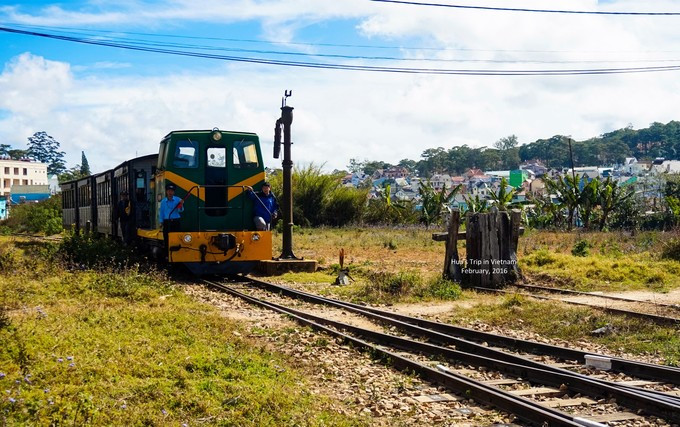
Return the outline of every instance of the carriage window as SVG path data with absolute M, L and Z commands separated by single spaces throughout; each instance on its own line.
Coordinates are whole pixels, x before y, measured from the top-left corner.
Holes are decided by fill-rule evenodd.
M 173 166 L 179 168 L 196 168 L 198 165 L 198 160 L 197 156 L 198 150 L 198 143 L 190 140 L 181 140 L 176 143 L 175 149 L 175 153 L 173 161 Z
M 233 166 L 236 168 L 257 168 L 259 163 L 258 164 L 257 149 L 254 141 L 236 141 L 233 145 Z
M 222 147 L 211 147 L 207 149 L 207 166 L 212 167 L 226 167 L 226 148 Z

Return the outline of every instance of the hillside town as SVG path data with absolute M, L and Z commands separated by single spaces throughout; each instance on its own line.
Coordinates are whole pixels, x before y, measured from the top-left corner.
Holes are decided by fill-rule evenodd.
M 503 177 L 509 186 L 508 190 L 516 189 L 512 203 L 522 203 L 533 197 L 543 197 L 549 195 L 544 180 L 546 176 L 552 178 L 573 174 L 579 178 L 581 187 L 596 178 L 604 179 L 608 178 L 624 186 L 635 185 L 636 192 L 647 198 L 660 198 L 665 175 L 680 174 L 680 160 L 669 160 L 662 158 L 657 158 L 652 161 L 638 161 L 635 157 L 625 159 L 624 163 L 612 166 L 591 166 L 559 169 L 546 167 L 542 162 L 537 160 L 524 162 L 516 170 L 492 170 L 486 171 L 473 167 L 469 168 L 464 174 L 454 176 L 444 173 L 436 173 L 428 177 L 422 177 L 405 167 L 397 166 L 376 170 L 371 176 L 361 171 L 345 175 L 342 179 L 343 186 L 370 188 L 369 198 L 379 198 L 389 191 L 391 199 L 399 201 L 411 201 L 417 204 L 420 200 L 419 189 L 420 184 L 428 182 L 436 190 L 460 188 L 453 199 L 450 207 L 467 210 L 467 200 L 474 198 L 491 201 L 491 193 L 498 193 Z

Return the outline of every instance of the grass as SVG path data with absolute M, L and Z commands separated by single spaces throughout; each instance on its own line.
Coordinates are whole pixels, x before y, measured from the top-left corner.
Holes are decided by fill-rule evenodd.
M 484 299 L 482 303 L 469 307 L 460 307 L 455 312 L 451 312 L 447 320 L 453 323 L 479 321 L 496 327 L 537 333 L 545 337 L 556 338 L 572 342 L 585 341 L 601 345 L 616 353 L 621 352 L 639 355 L 644 354 L 653 355 L 660 358 L 662 363 L 673 366 L 680 366 L 680 335 L 676 328 L 657 326 L 643 320 L 627 318 L 603 313 L 587 308 L 575 307 L 549 302 L 531 300 L 518 295 L 509 295 L 490 299 Z M 609 324 L 614 332 L 604 336 L 594 336 L 589 332 Z
M 306 391 L 304 374 L 296 370 L 286 357 L 272 353 L 250 340 L 244 326 L 225 318 L 212 306 L 196 302 L 171 283 L 164 274 L 133 267 L 123 272 L 103 271 L 66 271 L 57 263 L 36 261 L 37 248 L 5 241 L 1 243 L 0 258 L 11 259 L 14 274 L 0 276 L 0 314 L 8 320 L 0 323 L 0 409 L 0 425 L 193 425 L 198 424 L 254 426 L 305 425 L 359 425 L 362 421 L 332 412 L 328 399 L 311 395 Z
M 622 233 L 574 233 L 532 232 L 520 240 L 520 252 L 519 257 L 520 267 L 525 276 L 533 281 L 553 283 L 560 286 L 586 291 L 606 291 L 649 290 L 659 292 L 665 292 L 680 287 L 680 262 L 663 256 L 675 241 L 677 233 L 646 232 L 634 236 Z

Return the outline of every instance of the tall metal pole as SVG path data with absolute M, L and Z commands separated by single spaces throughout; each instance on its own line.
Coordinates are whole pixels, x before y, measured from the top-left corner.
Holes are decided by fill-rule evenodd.
M 283 243 L 282 252 L 278 259 L 298 259 L 293 252 L 292 232 L 293 230 L 293 209 L 292 186 L 292 174 L 293 162 L 291 156 L 291 127 L 293 119 L 293 107 L 285 105 L 285 97 L 284 104 L 281 108 L 281 115 L 280 122 L 283 126 L 283 144 L 284 152 L 282 164 L 283 172 Z M 291 95 L 286 91 L 286 97 Z

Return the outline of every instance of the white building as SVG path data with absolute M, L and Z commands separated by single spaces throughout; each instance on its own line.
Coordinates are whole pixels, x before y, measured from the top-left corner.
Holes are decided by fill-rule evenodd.
M 680 174 L 680 160 L 663 160 L 661 163 L 656 161 L 652 164 L 651 169 L 652 174 L 660 174 L 664 173 L 673 174 Z
M 47 165 L 36 161 L 28 160 L 18 160 L 0 159 L 0 195 L 5 196 L 10 194 L 12 185 L 48 185 Z
M 452 178 L 447 174 L 436 174 L 432 176 L 430 181 L 433 187 L 436 191 L 440 191 L 444 186 L 448 189 L 452 189 L 453 183 Z

